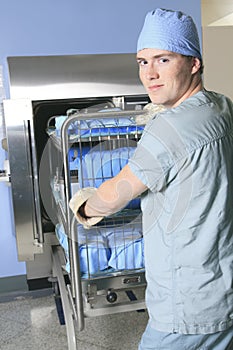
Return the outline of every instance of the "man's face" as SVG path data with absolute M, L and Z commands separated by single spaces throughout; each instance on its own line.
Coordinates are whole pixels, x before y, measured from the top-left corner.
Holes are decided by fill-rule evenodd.
M 152 102 L 156 104 L 162 104 L 168 108 L 175 107 L 191 95 L 193 94 L 193 90 L 196 84 L 193 82 L 194 74 L 198 69 L 195 68 L 195 58 L 186 57 L 182 55 L 168 51 L 156 49 L 143 49 L 137 53 L 137 59 L 139 66 L 139 76 Z

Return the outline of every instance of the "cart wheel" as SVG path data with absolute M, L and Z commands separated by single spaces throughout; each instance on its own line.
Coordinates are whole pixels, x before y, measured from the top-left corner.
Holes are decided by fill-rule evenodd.
M 116 302 L 117 298 L 117 294 L 114 292 L 108 291 L 108 293 L 106 297 L 106 298 L 109 303 L 113 303 Z

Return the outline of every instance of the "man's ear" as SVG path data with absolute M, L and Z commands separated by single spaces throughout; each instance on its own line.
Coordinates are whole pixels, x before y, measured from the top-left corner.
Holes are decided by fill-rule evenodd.
M 195 57 L 193 57 L 192 60 L 192 74 L 194 74 L 200 70 L 201 68 L 201 62 L 199 58 Z

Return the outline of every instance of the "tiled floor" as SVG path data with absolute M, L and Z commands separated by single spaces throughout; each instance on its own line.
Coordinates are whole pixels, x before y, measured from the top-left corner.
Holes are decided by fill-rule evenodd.
M 68 349 L 67 343 L 66 328 L 60 325 L 53 296 L 49 292 L 48 295 L 36 296 L 19 296 L 9 301 L 0 302 L 0 350 L 64 350 Z M 147 313 L 134 311 L 119 314 L 87 318 L 85 322 L 85 329 L 81 332 L 77 333 L 77 345 L 78 350 L 137 350 L 138 343 L 147 323 Z

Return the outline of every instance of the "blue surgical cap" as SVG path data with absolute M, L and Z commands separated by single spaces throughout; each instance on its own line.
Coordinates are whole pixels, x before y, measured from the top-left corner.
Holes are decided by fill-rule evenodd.
M 146 48 L 155 48 L 169 51 L 181 54 L 183 55 L 196 57 L 202 60 L 202 57 L 200 51 L 200 46 L 198 34 L 196 26 L 192 18 L 180 11 L 176 11 L 157 8 L 146 15 L 145 21 L 138 39 L 137 48 L 137 52 Z

